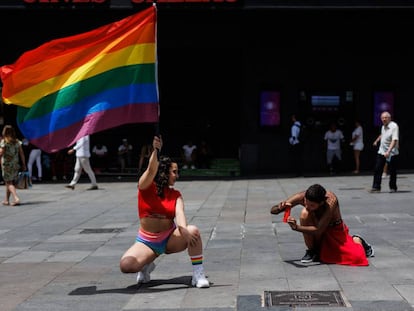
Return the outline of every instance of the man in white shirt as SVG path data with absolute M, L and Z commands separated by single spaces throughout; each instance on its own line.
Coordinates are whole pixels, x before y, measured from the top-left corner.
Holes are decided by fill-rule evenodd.
M 327 150 L 326 154 L 327 164 L 331 174 L 333 174 L 338 167 L 334 167 L 334 158 L 336 158 L 338 162 L 342 161 L 342 153 L 341 144 L 344 140 L 344 136 L 341 130 L 337 129 L 336 123 L 332 123 L 329 130 L 325 134 L 324 138 L 327 144 Z
M 396 169 L 399 152 L 399 126 L 393 121 L 391 121 L 391 114 L 386 111 L 381 114 L 381 120 L 383 124 L 381 128 L 381 133 L 374 141 L 373 145 L 376 146 L 380 143 L 376 159 L 373 181 L 371 192 L 381 192 L 381 187 L 382 175 L 385 162 L 388 166 L 390 192 L 397 192 L 397 186 L 396 182 L 397 178 L 397 174 Z
M 196 155 L 196 149 L 197 149 L 196 145 L 193 144 L 191 140 L 186 144 L 182 146 L 182 148 L 183 165 L 183 169 L 187 169 L 187 168 L 191 167 L 191 169 L 195 169 Z
M 90 165 L 90 161 L 89 160 L 91 155 L 90 152 L 90 140 L 89 135 L 83 137 L 78 140 L 73 148 L 68 150 L 68 154 L 72 154 L 75 153 L 76 157 L 76 161 L 74 171 L 74 175 L 72 181 L 64 187 L 74 190 L 77 183 L 81 177 L 82 169 L 87 173 L 91 182 L 91 187 L 86 190 L 97 190 L 98 188 L 96 180 L 95 175 Z

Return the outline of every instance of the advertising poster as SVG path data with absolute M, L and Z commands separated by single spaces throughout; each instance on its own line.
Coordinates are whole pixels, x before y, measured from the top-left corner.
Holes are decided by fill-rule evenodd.
M 276 126 L 280 125 L 280 93 L 276 91 L 261 91 L 260 106 L 260 126 Z
M 375 92 L 374 95 L 374 126 L 382 126 L 382 123 L 380 117 L 382 112 L 387 111 L 393 116 L 394 114 L 394 96 L 393 92 Z

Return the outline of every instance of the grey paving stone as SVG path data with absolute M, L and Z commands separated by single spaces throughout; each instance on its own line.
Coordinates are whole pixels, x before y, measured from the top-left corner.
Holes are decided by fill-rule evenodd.
M 135 284 L 135 274 L 122 274 L 119 270 L 119 260 L 122 254 L 134 241 L 139 222 L 137 216 L 136 182 L 100 182 L 100 191 L 92 192 L 84 190 L 89 186 L 86 182 L 72 191 L 65 189 L 62 184 L 35 184 L 31 190 L 18 191 L 23 205 L 14 208 L 0 207 L 0 303 L 2 311 L 84 311 L 144 310 L 157 311 L 236 311 L 264 310 L 263 297 L 265 291 L 274 290 L 290 291 L 297 290 L 340 290 L 350 305 L 346 308 L 336 308 L 331 310 L 414 310 L 414 260 L 412 194 L 414 187 L 414 175 L 401 174 L 399 180 L 401 192 L 372 194 L 367 191 L 372 181 L 372 176 L 347 176 L 234 180 L 179 181 L 175 186 L 183 193 L 189 222 L 199 226 L 203 241 L 206 274 L 211 283 L 210 289 L 197 289 L 190 286 L 192 267 L 186 252 L 170 255 L 162 255 L 157 259 L 151 282 L 140 287 Z M 376 255 L 371 259 L 369 267 L 352 267 L 314 263 L 306 265 L 299 262 L 305 251 L 303 237 L 281 221 L 282 215 L 270 215 L 270 207 L 295 192 L 304 189 L 313 183 L 320 183 L 338 194 L 343 218 L 352 233 L 362 234 L 374 247 Z M 118 232 L 81 234 L 84 229 L 106 229 L 121 228 Z M 299 308 L 295 310 L 328 310 L 329 308 Z M 285 307 L 270 307 L 269 310 L 291 310 Z M 300 207 L 292 209 L 292 214 L 298 217 Z

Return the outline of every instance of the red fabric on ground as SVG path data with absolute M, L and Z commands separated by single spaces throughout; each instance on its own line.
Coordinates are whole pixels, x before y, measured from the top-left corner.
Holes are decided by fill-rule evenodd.
M 367 260 L 363 246 L 354 242 L 352 236 L 349 235 L 349 230 L 346 224 L 342 223 L 335 226 L 329 226 L 323 237 L 321 245 L 320 258 L 322 262 L 327 263 L 356 266 L 368 266 L 369 264 L 368 260 Z

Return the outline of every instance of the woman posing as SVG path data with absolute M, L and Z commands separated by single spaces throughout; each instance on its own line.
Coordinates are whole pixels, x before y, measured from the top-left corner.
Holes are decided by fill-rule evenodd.
M 137 234 L 135 243 L 125 252 L 120 261 L 120 270 L 124 273 L 137 273 L 137 284 L 150 282 L 150 274 L 155 268 L 154 260 L 163 253 L 168 254 L 180 252 L 188 249 L 193 269 L 192 285 L 201 288 L 209 287 L 209 281 L 205 278 L 203 266 L 202 240 L 198 228 L 193 225 L 187 225 L 186 217 L 184 211 L 184 202 L 180 192 L 172 188 L 178 177 L 178 165 L 169 158 L 162 155 L 158 161 L 157 152 L 161 151 L 162 143 L 160 138 L 155 136 L 152 144 L 153 148 L 147 168 L 139 179 L 138 186 L 138 212 L 140 220 L 140 227 Z

